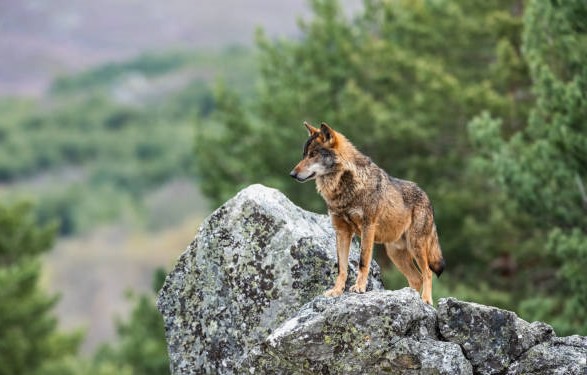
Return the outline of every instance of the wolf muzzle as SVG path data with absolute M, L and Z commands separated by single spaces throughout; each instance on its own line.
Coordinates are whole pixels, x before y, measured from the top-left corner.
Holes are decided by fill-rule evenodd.
M 299 182 L 304 182 L 311 178 L 315 176 L 315 173 L 312 173 L 311 175 L 304 178 L 299 175 L 295 170 L 292 170 L 289 175 L 293 178 L 295 179 Z

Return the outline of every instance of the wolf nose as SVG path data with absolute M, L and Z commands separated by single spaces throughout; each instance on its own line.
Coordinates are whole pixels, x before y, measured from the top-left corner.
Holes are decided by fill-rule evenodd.
M 293 178 L 297 178 L 297 174 L 295 170 L 295 169 L 291 171 L 289 175 Z

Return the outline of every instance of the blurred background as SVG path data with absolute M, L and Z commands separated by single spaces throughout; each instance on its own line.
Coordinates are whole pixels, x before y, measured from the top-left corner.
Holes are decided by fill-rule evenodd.
M 587 3 L 582 0 L 493 0 L 375 0 L 199 1 L 105 0 L 98 3 L 70 0 L 3 0 L 0 4 L 0 316 L 0 374 L 164 374 L 169 372 L 161 318 L 155 308 L 155 294 L 174 261 L 191 241 L 201 220 L 243 187 L 255 182 L 278 188 L 301 207 L 325 214 L 326 209 L 313 184 L 295 184 L 287 174 L 299 159 L 306 134 L 301 122 L 326 122 L 347 135 L 356 146 L 394 176 L 418 182 L 433 200 L 440 240 L 449 267 L 435 286 L 434 298 L 449 296 L 513 310 L 528 321 L 541 320 L 553 325 L 559 335 L 587 334 Z M 378 252 L 387 288 L 406 287 L 405 278 Z

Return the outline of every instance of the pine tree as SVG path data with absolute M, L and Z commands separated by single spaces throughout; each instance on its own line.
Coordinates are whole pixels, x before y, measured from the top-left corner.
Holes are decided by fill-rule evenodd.
M 289 178 L 288 173 L 301 156 L 301 148 L 306 136 L 302 120 L 318 123 L 325 121 L 344 133 L 361 150 L 392 175 L 417 182 L 432 197 L 443 249 L 449 264 L 443 283 L 459 290 L 460 296 L 511 307 L 512 299 L 486 291 L 499 287 L 508 292 L 508 266 L 498 273 L 488 265 L 510 257 L 510 242 L 523 234 L 510 222 L 517 219 L 507 204 L 497 208 L 491 203 L 503 200 L 503 195 L 487 183 L 484 174 L 470 162 L 473 151 L 467 133 L 467 122 L 485 108 L 504 119 L 504 128 L 511 133 L 523 126 L 532 99 L 526 64 L 521 55 L 521 1 L 371 0 L 364 2 L 364 9 L 351 17 L 345 15 L 338 0 L 312 0 L 313 18 L 300 22 L 300 40 L 270 40 L 261 33 L 257 36 L 261 74 L 257 96 L 242 98 L 220 86 L 217 96 L 217 111 L 212 114 L 213 121 L 198 123 L 197 160 L 203 190 L 218 204 L 247 184 L 258 182 L 280 189 L 295 202 L 308 209 L 325 212 L 324 206 L 312 183 L 300 185 Z M 390 288 L 405 285 L 405 281 L 391 281 Z
M 25 203 L 7 207 L 0 205 L 0 300 L 0 374 L 42 374 L 48 369 L 58 368 L 60 363 L 76 353 L 82 336 L 78 334 L 62 334 L 57 331 L 57 322 L 51 311 L 57 301 L 57 297 L 47 295 L 38 285 L 41 268 L 39 257 L 51 247 L 55 228 L 50 226 L 39 228 L 33 217 L 30 206 Z
M 527 6 L 523 39 L 524 57 L 529 67 L 536 101 L 528 117 L 526 127 L 509 137 L 503 137 L 501 124 L 502 120 L 485 114 L 471 123 L 471 132 L 484 152 L 488 164 L 487 169 L 495 175 L 496 180 L 519 210 L 528 214 L 533 237 L 539 244 L 533 251 L 540 256 L 526 270 L 534 292 L 533 297 L 525 299 L 520 305 L 521 314 L 531 319 L 540 319 L 552 322 L 560 334 L 587 333 L 587 277 L 584 271 L 587 267 L 587 195 L 585 187 L 587 175 L 587 43 L 587 3 L 581 0 L 553 1 L 530 1 Z

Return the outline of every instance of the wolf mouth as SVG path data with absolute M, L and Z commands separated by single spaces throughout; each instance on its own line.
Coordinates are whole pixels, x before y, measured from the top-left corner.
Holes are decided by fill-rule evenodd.
M 313 178 L 314 176 L 315 178 L 316 172 L 314 172 L 305 178 L 301 178 L 298 176 L 295 178 L 300 182 L 305 182 Z

